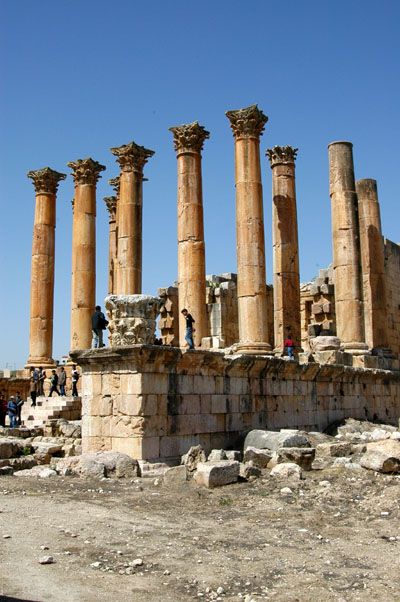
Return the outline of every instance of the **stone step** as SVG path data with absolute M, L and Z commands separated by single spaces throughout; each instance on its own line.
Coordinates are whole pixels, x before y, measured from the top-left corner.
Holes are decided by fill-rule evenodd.
M 69 396 L 61 396 L 43 397 L 37 397 L 36 406 L 31 406 L 28 401 L 22 408 L 21 417 L 23 425 L 31 427 L 37 426 L 41 426 L 50 419 L 64 418 L 68 420 L 76 420 L 81 418 L 81 399 Z

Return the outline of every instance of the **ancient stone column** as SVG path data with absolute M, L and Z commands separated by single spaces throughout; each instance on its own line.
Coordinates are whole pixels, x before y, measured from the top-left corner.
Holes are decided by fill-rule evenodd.
M 376 180 L 370 179 L 363 179 L 356 182 L 356 189 L 358 200 L 358 208 L 360 235 L 361 257 L 363 280 L 364 316 L 366 342 L 371 350 L 388 350 L 389 344 L 387 313 L 387 302 L 384 249 L 384 244 L 381 227 L 381 222 Z
M 179 305 L 179 343 L 181 347 L 185 346 L 185 335 L 186 327 L 185 320 L 181 312 L 185 307 L 195 320 L 194 344 L 196 348 L 201 345 L 202 338 L 207 336 L 206 288 L 205 251 L 203 213 L 202 186 L 201 153 L 205 139 L 209 138 L 209 132 L 197 122 L 193 123 L 169 128 L 174 137 L 174 144 L 177 155 L 178 181 L 178 195 L 177 199 L 178 221 L 178 283 Z
M 268 342 L 268 324 L 266 286 L 265 251 L 261 172 L 259 139 L 268 119 L 256 104 L 247 108 L 226 112 L 232 128 L 235 140 L 236 217 L 237 267 L 237 283 L 239 326 L 239 342 L 236 350 L 247 353 L 267 353 L 272 350 Z
M 31 276 L 30 313 L 30 329 L 28 366 L 54 366 L 52 355 L 53 323 L 54 289 L 55 235 L 56 211 L 56 195 L 59 181 L 66 179 L 65 175 L 46 167 L 36 171 L 30 171 L 27 175 L 33 182 L 36 194 L 36 198 L 32 250 Z
M 75 187 L 73 207 L 72 260 L 71 305 L 71 350 L 86 349 L 91 347 L 92 332 L 91 327 L 91 317 L 96 303 L 95 296 L 96 274 L 96 235 L 95 231 L 96 219 L 96 184 L 100 176 L 100 172 L 106 170 L 104 166 L 90 158 L 68 163 L 73 172 Z
M 112 148 L 111 152 L 116 156 L 121 169 L 120 178 L 120 189 L 117 216 L 117 230 L 118 234 L 117 247 L 117 266 L 115 294 L 138 294 L 142 292 L 142 230 L 143 168 L 150 157 L 154 155 L 154 151 L 149 150 L 132 142 L 120 147 Z
M 116 220 L 117 200 L 116 196 L 104 197 L 105 204 L 109 213 L 109 244 L 108 267 L 108 294 L 110 295 L 114 294 L 115 286 L 115 278 L 117 255 L 117 231 Z
M 274 329 L 275 353 L 280 354 L 284 351 L 284 341 L 288 334 L 292 336 L 296 346 L 300 346 L 301 340 L 299 260 L 298 253 L 298 238 L 297 215 L 295 181 L 295 161 L 298 149 L 288 146 L 282 147 L 276 146 L 266 151 L 272 170 L 272 196 L 273 259 L 274 281 L 273 287 L 274 301 Z
M 330 189 L 332 222 L 334 279 L 335 289 L 335 304 L 337 328 L 337 335 L 340 339 L 344 350 L 356 355 L 364 353 L 368 347 L 365 343 L 361 275 L 361 265 L 357 197 L 355 186 L 352 146 L 350 142 L 339 141 L 329 144 Z

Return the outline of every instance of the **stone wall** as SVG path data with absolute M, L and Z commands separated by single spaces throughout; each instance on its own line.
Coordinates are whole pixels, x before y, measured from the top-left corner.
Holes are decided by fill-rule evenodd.
M 301 346 L 305 351 L 309 351 L 309 338 L 321 335 L 336 335 L 336 320 L 335 309 L 334 288 L 332 268 L 328 268 L 319 270 L 319 274 L 312 282 L 301 285 L 300 296 L 301 330 Z
M 83 451 L 112 450 L 124 452 L 139 460 L 176 459 L 192 445 L 200 443 L 208 451 L 214 448 L 238 447 L 245 433 L 254 428 L 299 428 L 322 430 L 335 421 L 350 417 L 397 423 L 400 412 L 400 373 L 376 370 L 358 369 L 335 365 L 299 364 L 267 356 L 225 355 L 221 352 L 203 351 L 182 352 L 174 347 L 138 346 L 123 348 L 73 352 L 73 358 L 82 367 Z
M 8 377 L 0 376 L 0 392 L 5 394 L 7 401 L 11 395 L 15 396 L 18 391 L 21 395 L 22 400 L 29 398 L 30 384 L 29 378 L 25 378 L 20 376 L 15 377 L 13 376 Z
M 387 239 L 385 241 L 385 268 L 387 287 L 388 319 L 389 325 L 389 340 L 391 351 L 396 355 L 400 354 L 400 246 Z

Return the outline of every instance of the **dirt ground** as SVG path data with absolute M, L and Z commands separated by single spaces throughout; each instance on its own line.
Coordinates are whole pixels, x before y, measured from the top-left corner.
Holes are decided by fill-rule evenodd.
M 190 483 L 174 487 L 163 485 L 161 479 L 110 480 L 92 481 L 70 477 L 43 478 L 0 476 L 0 599 L 42 602 L 153 601 L 224 600 L 270 600 L 290 602 L 381 600 L 387 602 L 400 600 L 400 477 L 378 475 L 369 471 L 338 468 L 308 473 L 298 484 L 277 481 L 268 475 L 251 483 L 241 483 L 212 490 L 201 489 Z M 42 565 L 37 561 L 46 554 L 54 557 L 55 564 Z M 280 492 L 289 485 L 293 493 Z

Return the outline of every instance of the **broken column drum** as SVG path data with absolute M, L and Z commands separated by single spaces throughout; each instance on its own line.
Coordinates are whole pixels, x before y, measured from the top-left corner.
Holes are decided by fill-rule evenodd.
M 115 278 L 117 255 L 117 231 L 116 222 L 117 200 L 117 196 L 112 196 L 110 197 L 105 197 L 104 199 L 109 215 L 109 244 L 108 267 L 108 293 L 112 295 L 115 291 Z
M 73 205 L 72 262 L 71 303 L 71 350 L 90 348 L 92 339 L 91 318 L 95 305 L 96 265 L 96 184 L 100 176 L 100 172 L 106 170 L 104 166 L 90 158 L 68 163 L 68 166 L 72 169 L 75 186 Z
M 284 351 L 284 342 L 288 335 L 292 336 L 296 346 L 300 345 L 301 337 L 300 306 L 300 289 L 297 215 L 295 181 L 295 161 L 298 149 L 288 146 L 282 147 L 276 146 L 266 151 L 272 170 L 272 216 L 273 238 L 273 265 L 274 279 L 273 283 L 274 305 L 274 329 L 275 353 L 280 354 Z
M 54 366 L 54 361 L 52 357 L 54 291 L 55 232 L 56 216 L 56 195 L 59 181 L 65 179 L 66 175 L 46 167 L 36 171 L 30 171 L 27 175 L 33 182 L 35 188 L 36 196 L 32 249 L 30 303 L 30 326 L 28 366 Z
M 266 284 L 264 227 L 259 139 L 269 118 L 255 105 L 244 109 L 229 111 L 226 114 L 231 124 L 235 140 L 236 219 L 237 269 L 237 283 L 239 330 L 239 342 L 236 347 L 238 351 L 246 353 L 267 353 L 272 350 L 268 342 L 268 326 Z
M 355 188 L 352 143 L 344 141 L 340 141 L 329 144 L 329 168 L 332 223 L 334 280 L 335 288 L 335 302 L 337 335 L 340 339 L 344 350 L 357 355 L 365 353 L 367 349 L 364 336 L 364 325 L 361 274 L 361 263 L 358 218 L 357 196 Z
M 363 179 L 356 182 L 356 189 L 358 200 L 358 207 L 363 284 L 364 316 L 366 342 L 373 351 L 389 352 L 388 320 L 387 315 L 387 299 L 384 248 L 384 244 L 381 227 L 381 222 L 376 179 Z
M 195 320 L 195 331 L 193 337 L 196 348 L 201 345 L 202 338 L 207 336 L 206 288 L 205 251 L 203 213 L 201 158 L 201 153 L 205 139 L 209 138 L 209 132 L 197 122 L 169 128 L 174 137 L 174 144 L 177 155 L 178 173 L 178 196 L 177 200 L 178 220 L 178 283 L 179 305 L 179 342 L 181 347 L 185 347 L 185 320 L 181 313 L 185 307 Z
M 143 168 L 150 157 L 154 155 L 154 151 L 150 150 L 131 141 L 131 143 L 110 149 L 116 157 L 121 169 L 117 217 L 117 230 L 118 234 L 117 245 L 117 264 L 115 293 L 121 295 L 142 293 L 142 221 L 143 183 Z

